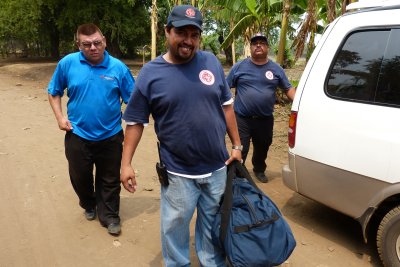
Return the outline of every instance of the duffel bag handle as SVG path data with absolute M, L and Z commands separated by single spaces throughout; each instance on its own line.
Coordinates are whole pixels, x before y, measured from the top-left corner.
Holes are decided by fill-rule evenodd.
M 229 165 L 232 165 L 231 168 L 234 173 L 234 174 L 231 179 L 235 178 L 233 177 L 238 177 L 247 179 L 250 184 L 259 191 L 261 192 L 261 191 L 256 184 L 249 173 L 245 166 L 242 165 L 239 161 L 235 160 Z M 228 167 L 229 169 L 229 166 Z
M 228 166 L 227 175 L 227 180 L 223 200 L 221 207 L 221 216 L 220 237 L 220 241 L 223 245 L 225 239 L 226 233 L 228 227 L 230 216 L 232 206 L 233 196 L 232 186 L 233 184 L 233 180 L 235 177 L 246 178 L 250 184 L 261 193 L 262 192 L 255 183 L 247 170 L 239 161 L 236 160 L 231 162 Z

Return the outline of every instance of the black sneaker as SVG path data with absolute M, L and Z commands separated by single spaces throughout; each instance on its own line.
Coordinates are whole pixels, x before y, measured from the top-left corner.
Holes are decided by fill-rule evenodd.
M 91 221 L 95 219 L 96 217 L 96 209 L 86 209 L 84 213 L 85 217 L 88 221 Z
M 120 223 L 110 223 L 107 227 L 108 233 L 112 235 L 116 235 L 115 236 L 119 235 L 121 231 L 121 227 Z
M 256 177 L 259 181 L 263 183 L 267 183 L 268 182 L 268 178 L 267 177 L 264 173 L 265 172 L 254 172 Z

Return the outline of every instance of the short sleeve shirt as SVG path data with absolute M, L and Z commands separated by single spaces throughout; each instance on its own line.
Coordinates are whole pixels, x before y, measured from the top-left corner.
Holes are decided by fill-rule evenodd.
M 234 108 L 236 113 L 243 116 L 270 116 L 273 114 L 274 106 L 276 99 L 275 93 L 278 87 L 286 91 L 292 87 L 283 69 L 277 64 L 271 60 L 262 65 L 257 65 L 252 62 L 250 58 L 248 58 L 235 64 L 230 71 L 227 77 L 227 82 L 231 88 L 235 87 L 236 89 Z
M 198 50 L 192 60 L 184 64 L 171 64 L 167 62 L 160 56 L 145 65 L 138 74 L 134 92 L 126 108 L 123 118 L 126 122 L 148 123 L 150 114 L 154 117 L 155 131 L 160 142 L 161 157 L 169 171 L 187 175 L 200 175 L 214 171 L 224 166 L 228 156 L 225 142 L 226 128 L 226 122 L 222 104 L 230 100 L 232 96 L 224 75 L 221 64 L 213 54 Z
M 105 51 L 103 63 L 93 66 L 89 63 L 81 52 L 72 53 L 61 59 L 57 66 L 52 78 L 48 86 L 48 93 L 54 96 L 58 95 L 63 97 L 66 88 L 68 98 L 67 109 L 68 118 L 73 126 L 73 133 L 85 139 L 93 141 L 100 141 L 114 135 L 122 130 L 121 123 L 122 112 L 121 111 L 121 100 L 127 103 L 133 90 L 135 81 L 128 67 L 122 62 L 111 56 Z

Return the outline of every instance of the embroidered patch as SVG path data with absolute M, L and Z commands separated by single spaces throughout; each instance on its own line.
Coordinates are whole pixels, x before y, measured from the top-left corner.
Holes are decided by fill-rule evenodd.
M 188 8 L 185 13 L 186 13 L 186 16 L 190 18 L 194 18 L 195 16 L 195 10 L 191 8 Z
M 107 80 L 113 80 L 116 78 L 107 76 L 103 75 L 100 75 L 100 78 Z
M 199 77 L 202 83 L 207 85 L 211 85 L 214 84 L 215 80 L 215 78 L 212 72 L 208 70 L 203 70 L 199 73 Z
M 271 71 L 267 71 L 265 74 L 265 75 L 268 80 L 272 80 L 274 77 L 273 73 Z

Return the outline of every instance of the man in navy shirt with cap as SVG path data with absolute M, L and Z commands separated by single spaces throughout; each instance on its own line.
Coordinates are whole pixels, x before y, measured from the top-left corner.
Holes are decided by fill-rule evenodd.
M 275 100 L 275 93 L 278 87 L 284 90 L 289 99 L 293 100 L 295 94 L 295 90 L 290 83 L 283 69 L 277 64 L 268 58 L 269 45 L 267 37 L 260 33 L 258 33 L 251 38 L 251 57 L 237 63 L 233 66 L 228 75 L 227 79 L 229 86 L 236 89 L 234 108 L 238 125 L 241 142 L 243 149 L 242 156 L 244 165 L 249 149 L 251 140 L 253 144 L 253 154 L 252 158 L 253 170 L 257 179 L 264 183 L 269 182 L 265 172 L 267 166 L 265 162 L 269 148 L 272 142 L 274 119 L 273 115 Z
M 241 146 L 233 108 L 233 101 L 229 86 L 226 82 L 223 69 L 219 61 L 213 54 L 198 50 L 202 28 L 202 17 L 199 10 L 189 5 L 181 5 L 173 8 L 169 16 L 165 30 L 168 47 L 167 53 L 158 57 L 144 66 L 137 77 L 134 91 L 122 118 L 127 122 L 121 168 L 121 182 L 128 191 L 135 192 L 137 183 L 131 161 L 142 135 L 144 125 L 148 124 L 150 115 L 154 117 L 155 129 L 160 145 L 160 156 L 167 169 L 169 185 L 161 187 L 161 202 L 160 207 L 162 250 L 165 266 L 190 266 L 189 242 L 190 238 L 190 222 L 197 208 L 197 215 L 195 233 L 195 247 L 201 266 L 225 266 L 224 254 L 218 247 L 213 245 L 211 237 L 211 227 L 218 209 L 220 200 L 225 188 L 226 180 L 226 165 L 233 160 L 241 160 Z M 227 151 L 225 140 L 227 132 L 233 145 L 231 155 Z

